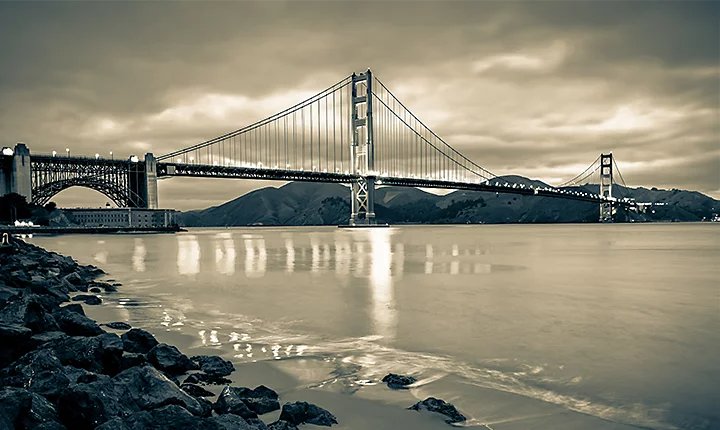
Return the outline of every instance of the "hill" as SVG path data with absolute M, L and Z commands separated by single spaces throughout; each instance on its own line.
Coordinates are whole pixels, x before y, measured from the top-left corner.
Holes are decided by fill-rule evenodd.
M 598 204 L 554 198 L 458 190 L 442 196 L 414 188 L 394 187 L 381 187 L 376 190 L 376 212 L 378 222 L 395 224 L 408 223 L 563 223 L 598 222 Z M 277 188 L 271 187 L 256 190 L 224 204 L 206 209 L 186 212 L 181 215 L 181 223 L 185 226 L 307 225 L 328 225 L 347 224 L 350 212 L 349 190 L 347 185 L 293 182 Z M 640 202 L 663 203 L 644 214 L 621 211 L 616 216 L 617 221 L 699 221 L 712 218 L 714 213 L 720 212 L 720 202 L 695 191 L 625 188 L 618 185 L 613 191 L 618 195 L 633 197 Z M 541 182 L 513 176 L 498 179 L 544 187 L 548 185 Z M 582 187 L 589 191 L 598 192 L 597 184 Z

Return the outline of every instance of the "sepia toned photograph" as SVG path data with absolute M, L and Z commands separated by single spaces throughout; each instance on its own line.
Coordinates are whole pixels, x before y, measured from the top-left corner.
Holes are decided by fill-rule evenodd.
M 687 0 L 0 0 L 0 430 L 439 430 L 457 428 L 488 430 L 720 430 L 720 2 Z

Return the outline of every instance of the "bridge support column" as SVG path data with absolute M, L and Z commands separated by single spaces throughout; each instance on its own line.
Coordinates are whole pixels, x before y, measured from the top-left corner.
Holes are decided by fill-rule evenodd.
M 351 210 L 350 225 L 367 225 L 375 223 L 375 215 L 374 202 L 376 173 L 374 169 L 373 122 L 372 113 L 372 74 L 369 69 L 364 73 L 352 75 L 351 87 L 352 91 L 351 106 L 351 118 L 352 130 L 350 154 L 351 158 L 351 172 L 361 177 L 352 185 L 351 198 Z
M 600 161 L 600 194 L 605 200 L 601 201 L 600 206 L 600 215 L 599 220 L 603 223 L 609 223 L 613 222 L 613 207 L 612 196 L 613 174 L 613 159 L 612 152 L 608 154 L 601 154 Z
M 152 153 L 147 153 L 142 161 L 135 158 L 129 169 L 129 178 L 128 182 L 130 190 L 129 207 L 138 208 L 158 209 L 157 176 L 157 161 Z
M 32 200 L 32 181 L 30 152 L 26 145 L 22 143 L 19 143 L 15 146 L 12 161 L 12 170 L 10 180 L 10 191 L 26 197 L 26 200 L 29 204 Z

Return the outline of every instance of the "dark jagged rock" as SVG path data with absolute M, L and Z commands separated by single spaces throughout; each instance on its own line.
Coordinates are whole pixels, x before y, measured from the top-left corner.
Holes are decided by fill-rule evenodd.
M 298 430 L 298 427 L 294 424 L 284 420 L 279 420 L 267 425 L 267 429 L 270 430 Z
M 231 374 L 235 370 L 233 364 L 229 361 L 227 361 L 217 356 L 194 356 L 190 359 L 197 363 L 202 371 L 209 375 L 216 376 L 226 376 Z
M 151 349 L 159 344 L 159 343 L 152 334 L 144 330 L 135 328 L 128 331 L 121 336 L 123 343 L 124 350 L 128 352 L 147 354 Z
M 93 287 L 89 289 L 89 292 L 96 293 L 101 293 L 103 290 L 101 288 L 95 287 Z
M 445 422 L 449 423 L 457 423 L 466 421 L 466 419 L 455 407 L 455 406 L 440 399 L 430 397 L 408 408 L 410 410 L 420 411 L 425 410 L 438 413 L 450 418 Z
M 242 398 L 235 394 L 238 389 L 228 386 L 226 386 L 218 397 L 214 407 L 215 411 L 219 414 L 225 414 L 229 413 L 238 415 L 244 418 L 257 418 L 257 413 L 249 408 Z
M 176 347 L 162 343 L 156 346 L 149 351 L 147 356 L 149 362 L 153 364 L 157 369 L 173 374 L 181 374 L 189 370 L 197 370 L 198 366 L 185 355 L 180 352 Z
M 32 337 L 33 333 L 31 329 L 18 325 L 10 325 L 0 324 L 0 348 L 0 369 L 10 364 L 26 352 L 27 347 L 25 343 Z
M 86 316 L 83 308 L 82 305 L 76 303 L 72 303 L 65 306 L 61 307 L 61 309 L 79 314 L 83 316 Z
M 26 294 L 19 298 L 8 303 L 0 312 L 0 323 L 24 326 L 30 329 L 35 333 L 39 333 L 47 331 L 54 331 L 59 330 L 58 324 L 51 314 L 49 314 L 43 306 L 41 297 L 33 294 Z
M 243 400 L 250 409 L 260 415 L 280 409 L 280 406 L 278 401 L 279 395 L 273 390 L 263 385 L 261 385 L 251 390 L 247 388 L 237 388 L 227 387 L 234 390 L 234 395 Z
M 331 426 L 338 423 L 336 417 L 328 411 L 315 405 L 304 402 L 296 402 L 292 403 L 287 403 L 283 405 L 279 420 L 284 420 L 296 425 L 308 423 L 323 426 Z
M 105 333 L 96 322 L 85 316 L 67 309 L 71 305 L 58 309 L 53 315 L 58 325 L 60 330 L 71 336 L 96 336 Z
M 42 428 L 46 429 L 53 428 L 64 428 L 59 422 L 59 418 L 55 406 L 42 396 L 37 394 L 32 394 L 31 403 L 31 407 L 27 415 L 23 421 L 24 428 L 29 429 L 33 429 Z
M 49 346 L 63 365 L 68 365 L 87 370 L 91 372 L 112 375 L 116 374 L 121 368 L 123 350 L 121 340 L 116 334 L 106 333 L 99 336 L 93 337 L 73 337 L 54 343 Z
M 382 382 L 385 382 L 389 388 L 394 389 L 407 389 L 407 386 L 412 384 L 416 382 L 416 378 L 411 376 L 407 376 L 390 373 L 382 379 Z
M 64 373 L 56 371 L 46 370 L 36 374 L 31 380 L 29 388 L 30 392 L 38 394 L 55 402 L 63 390 L 70 384 L 70 380 Z
M 136 353 L 130 353 L 124 352 L 121 358 L 121 366 L 122 370 L 141 365 L 147 363 L 147 359 L 144 354 Z
M 184 383 L 179 387 L 184 391 L 189 394 L 195 397 L 214 397 L 215 394 L 197 385 L 193 384 Z
M 256 430 L 258 426 L 253 426 L 240 416 L 232 414 L 225 414 L 210 418 L 208 421 L 212 422 L 218 429 L 225 430 Z
M 230 384 L 233 382 L 231 380 L 223 377 L 210 375 L 203 373 L 192 373 L 186 378 L 184 382 L 187 383 L 197 384 L 204 385 L 219 385 Z
M 176 405 L 169 405 L 155 410 L 151 412 L 153 423 L 152 429 L 178 429 L 217 430 L 213 423 L 200 417 L 194 416 L 189 412 L 180 406 Z
M 44 371 L 57 372 L 62 373 L 63 365 L 51 350 L 44 349 L 29 352 L 21 357 L 9 366 L 0 371 L 0 380 L 2 385 L 17 387 L 30 387 L 36 375 Z
M 199 404 L 202 410 L 202 412 L 200 416 L 204 418 L 208 418 L 212 416 L 213 414 L 213 409 L 214 405 L 212 402 L 207 399 L 203 397 L 194 397 L 196 401 L 198 401 Z
M 85 280 L 76 272 L 72 272 L 64 277 L 63 279 L 68 282 L 72 285 L 76 287 L 80 285 L 85 283 Z
M 19 388 L 5 387 L 0 390 L 0 415 L 5 417 L 11 427 L 22 428 L 22 422 L 29 414 L 32 404 L 32 395 L 26 390 Z
M 80 294 L 73 297 L 71 301 L 81 301 L 89 305 L 97 305 L 102 303 L 101 299 L 95 295 L 89 294 Z
M 58 412 L 63 423 L 74 429 L 83 430 L 92 429 L 115 417 L 126 416 L 139 411 L 137 405 L 132 401 L 127 389 L 122 384 L 116 384 L 111 380 L 107 379 L 85 384 L 78 384 L 70 387 L 63 391 L 58 402 Z
M 112 329 L 119 330 L 129 330 L 133 327 L 129 324 L 124 322 L 111 322 L 109 323 L 103 324 L 103 325 Z
M 171 404 L 180 405 L 195 415 L 202 416 L 203 410 L 198 401 L 191 396 L 180 389 L 180 388 L 151 366 L 147 365 L 128 369 L 120 373 L 113 378 L 114 382 L 125 386 L 131 397 L 140 408 L 146 410 L 154 409 L 166 405 Z

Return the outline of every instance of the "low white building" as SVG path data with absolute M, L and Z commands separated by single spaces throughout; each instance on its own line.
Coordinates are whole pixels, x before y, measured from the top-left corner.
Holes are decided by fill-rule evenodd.
M 148 209 L 126 208 L 101 208 L 97 209 L 81 208 L 76 208 L 72 209 L 62 209 L 76 223 L 86 227 L 113 227 L 146 228 L 170 227 L 177 224 L 176 215 L 177 211 L 169 209 Z

